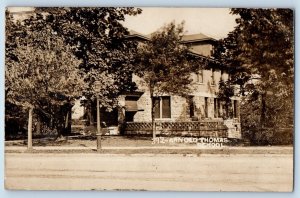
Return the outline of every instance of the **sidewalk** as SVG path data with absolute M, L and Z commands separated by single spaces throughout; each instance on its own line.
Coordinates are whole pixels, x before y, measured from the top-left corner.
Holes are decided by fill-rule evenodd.
M 277 146 L 271 147 L 272 146 L 264 147 L 233 147 L 211 148 L 200 148 L 195 145 L 191 146 L 154 146 L 116 146 L 102 147 L 101 153 L 109 153 L 132 154 L 143 154 L 141 153 L 149 154 L 147 153 L 157 154 L 161 153 L 168 154 L 185 154 L 183 153 L 201 154 L 205 153 L 208 154 L 293 154 L 293 147 L 289 146 L 285 146 L 281 147 Z M 10 153 L 21 153 L 25 152 L 42 153 L 57 153 L 82 153 L 97 152 L 96 147 L 89 146 L 87 147 L 80 147 L 52 146 L 34 146 L 32 151 L 28 151 L 26 146 L 5 146 L 5 152 Z

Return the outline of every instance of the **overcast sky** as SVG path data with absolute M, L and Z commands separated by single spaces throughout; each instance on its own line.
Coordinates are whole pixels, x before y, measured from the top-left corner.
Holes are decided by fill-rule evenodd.
M 174 19 L 177 24 L 185 20 L 185 29 L 187 32 L 187 34 L 193 34 L 202 33 L 212 37 L 218 39 L 226 37 L 229 32 L 233 30 L 236 25 L 235 20 L 237 16 L 229 14 L 230 9 L 226 8 L 157 8 L 151 8 L 142 8 L 143 11 L 142 14 L 135 16 L 127 16 L 124 24 L 129 30 L 133 30 L 143 34 L 149 34 L 155 31 L 161 27 L 165 24 L 172 22 Z
M 212 37 L 218 39 L 226 37 L 229 32 L 233 30 L 236 24 L 235 20 L 237 16 L 229 14 L 230 9 L 226 8 L 176 8 L 144 7 L 141 15 L 133 16 L 127 16 L 125 22 L 123 23 L 129 30 L 133 30 L 143 34 L 149 34 L 157 30 L 164 25 L 173 21 L 180 23 L 185 20 L 185 26 L 186 34 L 193 34 L 202 33 Z M 16 12 L 21 11 L 25 11 L 33 8 L 28 7 L 15 7 L 10 10 Z

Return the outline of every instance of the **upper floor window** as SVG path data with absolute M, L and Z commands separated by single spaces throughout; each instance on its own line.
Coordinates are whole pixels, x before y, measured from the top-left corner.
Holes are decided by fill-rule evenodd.
M 215 53 L 214 47 L 212 46 L 211 45 L 210 56 L 213 56 Z
M 224 76 L 224 71 L 222 69 L 221 72 L 220 80 L 223 81 L 224 79 L 223 74 Z
M 199 83 L 203 83 L 203 69 L 201 69 L 196 73 L 197 77 L 197 82 Z
M 162 96 L 160 97 L 154 97 L 154 101 L 153 99 L 154 105 L 154 116 L 156 119 L 167 118 L 171 118 L 171 103 L 170 96 Z
M 211 85 L 215 85 L 215 70 L 214 69 L 210 70 L 212 71 L 211 80 Z

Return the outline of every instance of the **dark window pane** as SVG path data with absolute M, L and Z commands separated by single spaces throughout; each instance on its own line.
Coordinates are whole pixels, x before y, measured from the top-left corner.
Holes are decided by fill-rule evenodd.
M 205 108 L 204 106 L 205 114 L 206 119 L 208 116 L 208 99 L 209 98 L 205 97 Z
M 171 112 L 170 101 L 170 97 L 162 97 L 162 118 L 171 118 Z
M 194 107 L 195 107 L 193 99 L 193 96 L 189 96 L 188 98 L 189 112 L 191 118 L 194 117 L 194 113 L 195 109 Z
M 234 108 L 233 106 L 234 110 L 233 108 L 234 116 L 234 118 L 237 118 L 238 117 L 237 113 L 238 105 L 238 101 L 236 100 L 234 100 Z
M 156 118 L 160 118 L 160 98 L 159 97 L 155 97 L 153 100 L 154 104 L 153 103 L 154 109 L 154 117 Z
M 218 107 L 218 99 L 216 98 L 214 98 L 214 117 L 217 118 L 218 118 L 219 114 L 218 116 L 218 110 L 219 112 Z
M 134 120 L 134 116 L 136 112 L 127 112 L 126 110 L 125 114 L 125 118 L 126 122 L 133 122 Z
M 214 85 L 215 85 L 215 70 L 213 68 L 212 73 L 211 79 L 212 77 L 211 81 L 212 80 L 211 84 Z

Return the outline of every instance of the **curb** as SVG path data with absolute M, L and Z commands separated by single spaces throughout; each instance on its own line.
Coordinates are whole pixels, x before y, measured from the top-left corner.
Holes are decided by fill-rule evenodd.
M 5 146 L 5 153 L 88 153 L 111 154 L 127 154 L 131 155 L 138 154 L 160 154 L 160 152 L 163 154 L 193 154 L 197 155 L 208 154 L 221 154 L 225 155 L 246 154 L 293 154 L 294 152 L 293 147 L 265 147 L 267 148 L 259 147 L 260 148 L 254 147 L 235 147 L 213 148 L 201 148 L 193 146 L 194 147 L 165 147 L 161 146 L 159 147 L 155 146 L 151 147 L 103 147 L 98 153 L 96 147 L 56 147 L 52 146 L 44 147 L 35 147 L 31 150 L 27 150 L 27 147 Z

